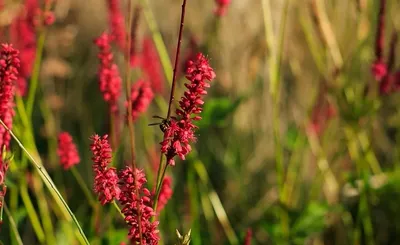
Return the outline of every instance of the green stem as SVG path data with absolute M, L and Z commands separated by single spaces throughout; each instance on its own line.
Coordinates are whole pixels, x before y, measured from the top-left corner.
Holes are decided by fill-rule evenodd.
M 157 180 L 156 193 L 156 194 L 154 198 L 153 210 L 156 211 L 157 209 L 158 201 L 161 190 L 162 184 L 162 182 L 165 176 L 168 165 L 169 164 L 166 164 L 163 170 L 159 180 L 159 184 Z M 159 170 L 161 168 L 161 164 L 160 166 Z
M 77 170 L 75 166 L 74 165 L 71 169 L 71 171 L 73 175 L 77 181 L 81 188 L 84 193 L 84 194 L 89 202 L 90 206 L 94 209 L 96 209 L 96 202 L 91 192 L 83 179 L 81 175 Z
M 199 160 L 194 160 L 193 165 L 197 173 L 204 185 L 208 189 L 208 196 L 213 207 L 216 215 L 231 245 L 235 245 L 239 244 L 239 240 L 235 233 L 229 220 L 228 216 L 218 195 L 212 186 L 206 169 L 203 163 Z
M 31 221 L 32 226 L 38 239 L 41 244 L 45 243 L 45 237 L 43 229 L 39 220 L 38 216 L 32 203 L 29 196 L 26 182 L 23 178 L 20 181 L 20 191 L 21 197 L 27 211 L 29 217 Z
M 374 243 L 373 229 L 372 222 L 369 211 L 368 196 L 367 196 L 369 185 L 369 177 L 370 175 L 368 166 L 366 166 L 364 159 L 361 158 L 360 150 L 361 150 L 359 146 L 357 137 L 358 133 L 350 127 L 345 128 L 345 133 L 347 140 L 347 145 L 350 157 L 355 164 L 357 168 L 358 176 L 363 180 L 364 184 L 364 188 L 360 192 L 360 198 L 359 205 L 358 209 L 359 211 L 357 219 L 361 220 L 362 225 L 364 229 L 365 238 L 368 242 L 368 244 L 373 245 Z
M 127 25 L 128 29 L 127 34 L 128 40 L 127 45 L 127 49 L 125 54 L 126 70 L 126 82 L 125 80 L 126 88 L 126 95 L 128 102 L 128 124 L 130 143 L 131 157 L 131 161 L 132 171 L 135 172 L 136 166 L 135 140 L 134 125 L 132 115 L 132 99 L 130 95 L 131 85 L 131 75 L 130 62 L 131 40 L 131 34 L 133 14 L 133 4 L 131 0 L 128 0 L 128 16 L 127 21 L 128 21 Z M 139 202 L 137 203 L 138 219 L 138 223 L 139 237 L 140 245 L 143 245 L 143 233 L 142 229 L 141 220 L 142 215 Z M 135 184 L 135 192 L 137 197 L 139 197 L 139 190 Z M 134 180 L 136 182 L 136 177 L 134 173 Z
M 34 188 L 37 198 L 37 202 L 42 221 L 45 234 L 46 243 L 50 245 L 55 244 L 56 244 L 56 241 L 54 235 L 54 231 L 52 222 L 51 218 L 47 201 L 44 194 L 44 189 L 42 188 L 42 184 L 37 177 L 37 173 L 34 174 L 33 183 Z
M 280 139 L 280 121 L 279 104 L 280 98 L 279 91 L 281 75 L 281 66 L 285 37 L 286 25 L 290 3 L 290 0 L 285 0 L 281 16 L 280 33 L 275 43 L 272 23 L 270 16 L 270 1 L 264 0 L 263 5 L 266 42 L 270 52 L 272 52 L 268 59 L 269 68 L 270 92 L 273 102 L 273 125 L 275 148 L 276 169 L 278 178 L 279 199 L 282 203 L 284 200 L 284 194 L 285 172 L 283 158 L 283 148 Z M 284 244 L 289 242 L 289 216 L 285 209 L 280 209 L 280 218 Z
M 42 59 L 44 46 L 46 35 L 46 30 L 41 31 L 41 32 L 37 41 L 37 45 L 34 65 L 31 78 L 29 92 L 27 100 L 27 114 L 30 118 L 31 117 L 35 100 L 36 92 L 37 89 L 40 72 L 40 68 Z
M 170 60 L 166 46 L 163 40 L 160 32 L 158 28 L 157 23 L 149 5 L 148 0 L 140 0 L 140 2 L 143 7 L 145 19 L 152 34 L 152 37 L 159 55 L 162 66 L 166 77 L 169 84 L 171 85 L 172 83 L 173 72 L 172 64 Z
M 13 231 L 16 240 L 18 245 L 23 245 L 23 243 L 20 234 L 19 234 L 17 226 L 12 216 L 10 210 L 9 212 L 8 208 L 4 202 L 4 209 L 10 223 L 11 230 Z
M 112 203 L 115 209 L 116 209 L 123 219 L 125 219 L 125 216 L 122 212 L 120 208 L 116 202 L 115 199 Z

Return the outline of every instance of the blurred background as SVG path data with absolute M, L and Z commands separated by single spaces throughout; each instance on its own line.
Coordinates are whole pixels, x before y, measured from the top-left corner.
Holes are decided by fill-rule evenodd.
M 161 244 L 175 244 L 177 229 L 185 234 L 191 229 L 192 245 L 209 244 L 344 244 L 400 244 L 400 218 L 399 207 L 400 175 L 399 134 L 400 118 L 398 90 L 400 82 L 395 58 L 400 5 L 398 1 L 358 0 L 232 0 L 223 13 L 218 14 L 218 0 L 188 0 L 187 5 L 176 93 L 177 99 L 183 94 L 185 79 L 183 75 L 186 60 L 201 51 L 207 56 L 217 75 L 206 97 L 196 143 L 185 161 L 177 160 L 176 166 L 168 168 L 167 175 L 172 177 L 173 194 L 159 217 Z M 119 244 L 127 239 L 127 227 L 112 205 L 94 207 L 87 198 L 86 188 L 92 189 L 93 179 L 89 137 L 94 134 L 107 134 L 110 127 L 109 110 L 98 88 L 98 49 L 93 40 L 109 28 L 107 0 L 57 0 L 51 6 L 56 21 L 46 29 L 42 60 L 38 69 L 38 87 L 31 121 L 32 135 L 28 137 L 18 109 L 13 129 L 22 142 L 42 162 L 79 221 L 91 244 Z M 158 84 L 154 99 L 149 108 L 135 123 L 136 155 L 139 167 L 145 169 L 150 190 L 154 186 L 163 134 L 158 127 L 149 127 L 153 115 L 165 116 L 170 88 L 170 80 L 176 49 L 182 0 L 134 0 L 133 4 L 132 47 L 139 54 L 147 55 L 147 65 L 133 67 L 130 79 L 134 82 L 142 78 Z M 80 244 L 73 223 L 66 219 L 19 147 L 13 141 L 11 153 L 15 154 L 6 177 L 7 193 L 5 200 L 23 244 Z M 81 161 L 76 167 L 78 174 L 62 169 L 57 154 L 57 135 L 62 131 L 69 131 L 77 145 Z M 8 29 L 15 18 L 26 13 L 26 1 L 2 0 L 0 18 L 1 40 L 10 41 Z M 377 77 L 373 66 L 379 58 L 376 49 L 376 39 L 383 40 L 383 60 L 387 63 L 390 88 L 382 88 L 386 80 Z M 129 161 L 129 136 L 121 129 L 121 146 L 115 154 L 114 166 L 121 168 Z M 4 213 L 0 236 L 3 245 L 18 244 L 9 216 Z M 114 57 L 124 80 L 127 68 L 123 52 L 113 46 Z M 119 8 L 127 19 L 129 9 L 127 1 L 121 0 Z M 121 96 L 118 106 L 123 110 L 125 97 Z M 251 235 L 251 243 L 245 243 L 246 233 Z M 380 18 L 385 24 L 377 24 Z

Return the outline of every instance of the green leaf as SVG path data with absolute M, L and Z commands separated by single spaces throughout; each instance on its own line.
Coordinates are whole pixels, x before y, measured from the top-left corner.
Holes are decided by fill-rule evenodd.
M 223 126 L 227 117 L 233 114 L 244 99 L 243 95 L 242 97 L 232 100 L 226 97 L 216 98 L 209 98 L 204 105 L 203 111 L 201 114 L 202 119 L 196 125 L 202 129 L 212 126 L 210 125 Z
M 313 202 L 309 204 L 302 214 L 296 221 L 293 226 L 291 232 L 292 230 L 293 236 L 297 239 L 301 238 L 306 239 L 310 234 L 322 232 L 325 227 L 325 216 L 329 210 L 328 206 L 323 204 Z

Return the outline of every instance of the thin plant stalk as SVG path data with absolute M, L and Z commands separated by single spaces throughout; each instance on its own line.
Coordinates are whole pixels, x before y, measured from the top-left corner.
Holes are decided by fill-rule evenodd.
M 132 99 L 130 95 L 131 87 L 131 75 L 130 62 L 131 40 L 131 33 L 134 8 L 131 0 L 128 0 L 128 10 L 129 8 L 128 14 L 127 37 L 126 63 L 126 95 L 128 103 L 128 124 L 130 140 L 131 154 L 131 159 L 132 157 L 131 164 L 134 172 L 136 168 L 135 149 L 135 141 L 134 128 L 132 114 Z M 138 223 L 140 238 L 140 245 L 143 245 L 143 234 L 141 222 L 141 213 L 140 204 L 138 201 L 137 205 L 138 219 Z M 135 184 L 135 194 L 139 197 L 139 191 Z M 136 184 L 136 177 L 134 173 L 133 177 Z
M 375 244 L 374 239 L 372 222 L 369 210 L 368 198 L 367 193 L 368 193 L 369 179 L 369 168 L 365 165 L 366 160 L 362 159 L 362 155 L 360 153 L 360 147 L 357 141 L 357 132 L 350 127 L 346 127 L 345 130 L 345 134 L 348 142 L 347 145 L 349 154 L 351 159 L 356 165 L 358 174 L 364 182 L 364 188 L 360 192 L 360 201 L 358 209 L 359 212 L 358 219 L 361 222 L 364 229 L 365 237 L 369 245 Z
M 33 205 L 29 196 L 26 181 L 25 179 L 21 178 L 20 184 L 19 185 L 21 198 L 24 204 L 26 209 L 34 231 L 40 243 L 43 244 L 45 243 L 45 235 L 39 219 L 39 217 Z
M 21 142 L 15 135 L 4 123 L 0 118 L 0 123 L 10 134 L 31 161 L 31 162 L 38 171 L 39 172 L 42 179 L 52 194 L 55 200 L 61 202 L 63 207 L 67 210 L 69 216 L 75 224 L 78 230 L 84 244 L 90 244 L 83 231 L 83 230 L 75 216 L 64 199 L 61 194 L 58 190 L 51 178 L 48 174 L 45 168 L 35 160 L 35 158 L 29 153 Z
M 288 16 L 288 12 L 290 4 L 290 0 L 286 0 L 283 5 L 283 9 L 281 17 L 280 32 L 276 42 L 274 42 L 274 37 L 272 23 L 270 16 L 271 13 L 270 8 L 270 1 L 265 0 L 263 1 L 264 19 L 266 32 L 266 39 L 267 45 L 272 53 L 268 58 L 270 87 L 270 94 L 272 98 L 273 110 L 273 125 L 275 148 L 276 169 L 278 177 L 278 185 L 280 201 L 283 201 L 284 197 L 285 169 L 283 160 L 283 149 L 280 137 L 280 121 L 279 104 L 280 98 L 279 91 L 281 75 L 281 65 L 283 52 L 284 40 L 286 28 L 286 24 Z M 285 209 L 280 209 L 280 218 L 283 238 L 287 244 L 290 231 L 289 233 L 289 223 L 290 223 L 288 214 Z
M 161 190 L 162 182 L 165 176 L 166 171 L 168 166 L 168 164 L 166 164 L 165 167 L 164 167 L 160 177 L 161 182 L 160 180 L 160 182 L 156 187 L 156 194 L 154 198 L 153 209 L 153 210 L 157 210 L 158 201 Z M 160 167 L 159 169 L 161 169 L 161 164 Z
M 14 220 L 5 202 L 3 207 L 6 214 L 8 218 L 10 225 L 11 229 L 15 236 L 15 239 L 18 245 L 23 245 L 23 243 L 20 235 L 18 231 L 17 225 Z
M 235 245 L 239 244 L 239 240 L 230 222 L 227 214 L 217 193 L 213 189 L 209 180 L 209 178 L 208 174 L 204 165 L 201 161 L 197 160 L 193 163 L 194 168 L 196 171 L 201 180 L 206 187 L 209 185 L 211 186 L 211 190 L 208 190 L 208 196 L 212 206 L 213 206 L 216 215 L 230 243 L 230 244 Z
M 168 109 L 167 116 L 167 120 L 170 118 L 171 114 L 171 110 L 172 104 L 174 100 L 174 95 L 176 83 L 177 75 L 177 69 L 179 60 L 182 38 L 184 23 L 186 8 L 186 4 L 187 0 L 183 0 L 182 6 L 181 17 L 180 25 L 179 34 L 177 45 L 177 49 L 175 57 L 175 61 L 173 73 L 173 77 L 171 91 L 170 96 Z
M 167 79 L 169 85 L 170 83 L 171 86 L 173 74 L 172 73 L 172 67 L 166 46 L 162 38 L 162 36 L 157 25 L 157 23 L 149 5 L 148 0 L 140 0 L 140 2 L 142 6 L 144 11 L 144 15 L 149 28 L 152 34 L 152 37 L 159 55 L 161 63 L 163 67 L 164 73 Z
M 71 169 L 71 171 L 74 177 L 77 181 L 83 192 L 89 202 L 90 206 L 94 209 L 96 209 L 96 202 L 87 185 L 83 179 L 82 176 L 77 170 L 75 166 L 74 165 Z
M 45 234 L 46 243 L 50 245 L 55 244 L 56 244 L 56 240 L 54 234 L 54 230 L 51 217 L 49 210 L 48 204 L 44 193 L 44 189 L 42 188 L 42 184 L 38 178 L 37 173 L 34 173 L 33 184 L 37 198 L 37 204 L 39 208 L 39 211 L 41 218 Z
M 173 78 L 171 88 L 167 115 L 166 119 L 169 120 L 171 113 L 172 104 L 174 100 L 174 95 L 177 77 L 177 68 L 179 60 L 182 38 L 184 23 L 186 8 L 186 0 L 183 0 L 181 8 L 182 8 L 181 15 L 179 34 L 177 44 L 177 48 L 175 57 L 175 61 L 173 73 Z M 153 207 L 156 207 L 158 201 L 158 197 L 163 180 L 164 176 L 161 176 L 160 177 L 162 165 L 162 155 L 161 153 L 160 162 L 160 163 L 157 175 L 156 192 L 157 193 L 155 198 Z M 164 168 L 163 175 L 164 175 L 168 165 L 166 162 L 166 166 Z
M 114 207 L 118 212 L 120 216 L 124 219 L 125 219 L 125 216 L 122 212 L 120 208 L 116 202 L 115 199 L 112 203 Z
M 38 38 L 36 51 L 34 65 L 30 82 L 30 86 L 28 95 L 27 100 L 27 107 L 26 111 L 29 118 L 30 117 L 32 116 L 33 107 L 35 102 L 35 98 L 37 91 L 38 83 L 40 72 L 40 68 L 42 60 L 44 46 L 46 35 L 46 31 L 45 29 L 40 32 L 39 37 L 40 38 Z

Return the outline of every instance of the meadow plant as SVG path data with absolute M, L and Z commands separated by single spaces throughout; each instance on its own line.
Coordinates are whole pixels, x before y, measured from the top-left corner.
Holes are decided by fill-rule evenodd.
M 59 160 L 61 165 L 63 166 L 64 170 L 66 170 L 72 167 L 80 162 L 80 158 L 75 143 L 74 143 L 71 135 L 67 132 L 61 132 L 58 136 L 58 142 L 57 153 L 60 159 Z

